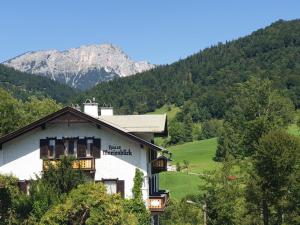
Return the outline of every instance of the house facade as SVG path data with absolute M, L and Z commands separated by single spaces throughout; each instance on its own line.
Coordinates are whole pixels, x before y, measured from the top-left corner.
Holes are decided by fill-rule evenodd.
M 73 169 L 81 169 L 96 182 L 103 182 L 107 189 L 108 193 L 120 193 L 123 198 L 132 198 L 133 181 L 136 167 L 144 173 L 142 190 L 143 198 L 153 217 L 154 224 L 158 224 L 158 215 L 165 210 L 169 195 L 167 191 L 159 189 L 159 173 L 167 170 L 167 150 L 153 144 L 154 135 L 167 135 L 167 120 L 166 115 L 113 115 L 113 108 L 101 108 L 101 115 L 98 115 L 98 104 L 88 100 L 84 105 L 84 111 L 68 107 L 62 109 L 12 133 L 0 138 L 0 174 L 11 174 L 19 178 L 21 185 L 26 187 L 35 176 L 45 172 L 49 162 L 53 164 L 58 163 L 62 155 L 70 155 L 76 158 L 73 164 Z

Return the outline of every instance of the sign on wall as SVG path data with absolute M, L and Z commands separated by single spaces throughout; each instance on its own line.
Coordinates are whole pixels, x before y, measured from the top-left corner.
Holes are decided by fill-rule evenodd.
M 123 155 L 132 156 L 132 152 L 129 147 L 128 149 L 126 148 L 121 147 L 123 146 L 118 145 L 109 145 L 108 148 L 109 149 L 103 150 L 103 155 Z

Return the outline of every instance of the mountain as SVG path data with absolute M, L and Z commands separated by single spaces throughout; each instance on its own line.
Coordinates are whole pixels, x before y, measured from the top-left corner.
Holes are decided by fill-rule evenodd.
M 3 64 L 20 71 L 38 75 L 45 76 L 75 88 L 83 89 L 87 89 L 103 81 L 108 81 L 118 77 L 125 77 L 154 68 L 155 67 L 146 61 L 136 62 L 132 60 L 119 48 L 110 44 L 104 44 L 100 45 L 94 45 L 82 46 L 78 48 L 74 48 L 64 51 L 53 50 L 43 51 L 29 52 L 6 61 Z
M 18 71 L 14 69 L 1 64 L 0 65 L 0 87 L 6 90 L 10 93 L 15 97 L 19 99 L 25 100 L 31 96 L 44 97 L 49 97 L 61 103 L 65 103 L 65 104 L 69 101 L 71 97 L 77 95 L 78 91 L 64 84 L 61 84 L 57 82 L 45 77 L 37 76 Z
M 165 104 L 175 104 L 178 106 L 183 106 L 183 112 L 188 112 L 192 115 L 193 121 L 202 121 L 211 118 L 220 118 L 224 117 L 225 112 L 228 107 L 227 99 L 232 93 L 232 89 L 235 84 L 248 80 L 251 76 L 270 79 L 274 82 L 274 87 L 284 91 L 292 100 L 298 109 L 300 106 L 300 20 L 285 21 L 280 20 L 263 29 L 260 29 L 247 36 L 225 43 L 220 43 L 216 45 L 205 49 L 187 58 L 169 65 L 159 66 L 151 70 L 142 73 L 137 76 L 126 77 L 121 79 L 114 80 L 105 84 L 101 83 L 77 97 L 74 101 L 78 102 L 88 98 L 95 97 L 100 104 L 108 104 L 114 106 L 119 113 L 143 113 L 155 110 Z

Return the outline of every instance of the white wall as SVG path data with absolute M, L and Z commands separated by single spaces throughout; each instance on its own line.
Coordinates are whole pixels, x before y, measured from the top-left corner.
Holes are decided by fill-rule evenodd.
M 96 160 L 96 167 L 95 180 L 108 179 L 106 178 L 112 179 L 117 178 L 121 180 L 125 180 L 125 198 L 132 198 L 133 179 L 135 174 L 135 169 L 138 168 L 144 172 L 146 182 L 143 188 L 144 199 L 148 199 L 148 190 L 147 171 L 148 155 L 146 147 L 141 148 L 141 145 L 124 136 L 106 128 L 97 129 L 94 125 L 88 124 L 70 124 L 70 127 L 66 124 L 46 124 L 46 129 L 42 130 L 38 128 L 14 139 L 4 144 L 0 153 L 0 173 L 11 174 L 17 176 L 20 180 L 27 179 L 34 179 L 35 175 L 39 175 L 42 170 L 42 161 L 40 158 L 39 144 L 41 139 L 48 137 L 93 137 L 101 139 L 101 149 L 104 150 L 108 149 L 109 145 L 120 145 L 124 149 L 131 149 L 133 156 L 121 155 L 104 155 L 101 151 L 101 158 Z

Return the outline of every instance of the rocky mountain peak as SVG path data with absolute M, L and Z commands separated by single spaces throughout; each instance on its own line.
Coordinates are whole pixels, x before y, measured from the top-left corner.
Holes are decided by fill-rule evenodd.
M 29 52 L 6 61 L 3 64 L 14 68 L 23 72 L 27 72 L 33 74 L 50 77 L 50 78 L 77 88 L 84 89 L 90 88 L 100 82 L 111 80 L 117 77 L 123 77 L 128 76 L 154 68 L 154 66 L 146 61 L 135 62 L 123 52 L 121 48 L 111 44 L 103 44 L 99 45 L 84 45 L 77 48 L 72 48 L 64 51 L 52 50 Z

